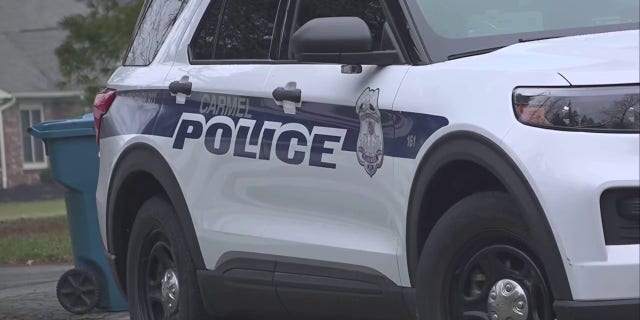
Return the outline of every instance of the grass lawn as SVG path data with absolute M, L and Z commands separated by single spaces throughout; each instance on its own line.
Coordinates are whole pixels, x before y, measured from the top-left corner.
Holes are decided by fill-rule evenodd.
M 41 264 L 46 263 L 53 263 L 72 262 L 73 260 L 66 216 L 66 211 L 63 200 L 54 200 L 23 203 L 0 204 L 0 265 L 17 265 L 29 263 Z
M 9 203 L 0 203 L 0 222 L 21 219 L 30 219 L 62 216 L 66 214 L 66 209 L 64 199 L 59 199 L 55 200 L 49 200 L 29 202 Z

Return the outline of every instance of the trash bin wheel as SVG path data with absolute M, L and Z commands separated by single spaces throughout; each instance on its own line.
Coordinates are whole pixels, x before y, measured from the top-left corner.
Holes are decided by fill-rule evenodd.
M 59 279 L 56 290 L 58 300 L 62 307 L 71 313 L 82 314 L 89 312 L 95 308 L 100 298 L 100 289 L 97 280 L 93 273 L 85 270 L 77 269 L 71 269 L 64 273 Z

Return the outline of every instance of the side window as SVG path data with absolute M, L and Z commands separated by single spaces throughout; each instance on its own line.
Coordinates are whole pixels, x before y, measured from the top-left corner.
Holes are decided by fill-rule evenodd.
M 124 62 L 124 66 L 144 66 L 149 65 L 156 55 L 187 1 L 188 0 L 147 0 L 143 8 L 135 34 L 134 39 L 130 47 Z
M 210 60 L 214 58 L 214 43 L 216 43 L 216 37 L 224 0 L 212 0 L 201 20 L 189 47 L 191 60 Z
M 47 166 L 45 155 L 44 143 L 39 139 L 34 137 L 27 133 L 27 129 L 35 124 L 42 122 L 43 108 L 41 104 L 34 104 L 30 105 L 21 105 L 20 110 L 20 118 L 22 130 L 23 163 L 23 169 L 39 169 L 46 168 Z
M 291 34 L 295 33 L 296 30 L 307 22 L 315 18 L 328 17 L 352 16 L 358 17 L 365 21 L 371 30 L 374 42 L 374 48 L 381 48 L 383 40 L 384 28 L 386 20 L 381 0 L 298 0 L 298 6 L 294 15 L 294 22 L 291 29 Z M 289 51 L 288 56 L 289 59 L 294 59 L 293 53 Z
M 231 60 L 268 59 L 279 4 L 280 0 L 214 0 L 205 13 L 190 46 L 192 60 Z

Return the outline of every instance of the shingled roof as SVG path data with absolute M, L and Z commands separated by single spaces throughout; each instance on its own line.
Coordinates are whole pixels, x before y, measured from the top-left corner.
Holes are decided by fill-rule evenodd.
M 35 92 L 51 92 L 60 91 L 58 84 L 61 80 L 55 50 L 64 40 L 67 33 L 57 25 L 64 16 L 87 13 L 88 9 L 82 0 L 24 0 L 0 1 L 0 89 L 12 93 Z

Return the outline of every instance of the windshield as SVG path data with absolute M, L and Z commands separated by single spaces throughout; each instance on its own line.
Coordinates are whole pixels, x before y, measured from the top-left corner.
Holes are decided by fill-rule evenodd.
M 527 40 L 632 29 L 637 29 L 640 12 L 639 0 L 416 0 L 411 11 L 419 13 L 416 20 L 427 45 L 427 49 L 431 59 L 437 62 L 467 52 L 500 47 Z

